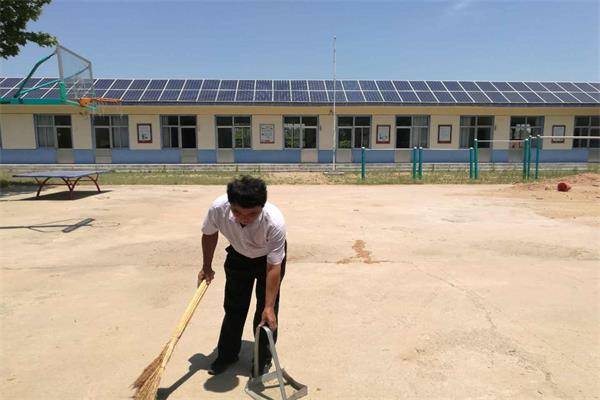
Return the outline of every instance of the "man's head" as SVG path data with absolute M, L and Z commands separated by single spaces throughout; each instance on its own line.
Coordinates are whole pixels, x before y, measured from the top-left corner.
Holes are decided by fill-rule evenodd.
M 252 223 L 260 214 L 267 200 L 267 194 L 266 185 L 264 181 L 260 179 L 247 176 L 243 176 L 232 181 L 227 185 L 227 192 L 228 200 L 231 206 L 232 213 L 238 222 L 244 225 Z

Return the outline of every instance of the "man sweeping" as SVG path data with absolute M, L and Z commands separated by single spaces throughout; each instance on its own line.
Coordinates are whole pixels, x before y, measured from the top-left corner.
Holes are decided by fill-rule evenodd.
M 198 286 L 203 279 L 209 284 L 214 279 L 215 271 L 211 268 L 219 232 L 227 238 L 230 244 L 226 249 L 227 254 L 224 266 L 226 278 L 224 302 L 225 315 L 223 320 L 218 343 L 218 355 L 208 371 L 211 375 L 220 374 L 239 359 L 243 329 L 251 300 L 254 283 L 256 280 L 256 296 L 257 302 L 253 322 L 253 332 L 260 325 L 267 324 L 277 341 L 277 320 L 280 292 L 280 285 L 285 273 L 286 255 L 286 230 L 283 215 L 277 207 L 267 201 L 267 191 L 265 182 L 260 179 L 244 176 L 227 184 L 227 194 L 216 199 L 209 209 L 202 227 L 203 266 L 198 275 Z M 268 372 L 271 364 L 271 356 L 266 335 L 262 332 L 259 339 L 259 375 Z

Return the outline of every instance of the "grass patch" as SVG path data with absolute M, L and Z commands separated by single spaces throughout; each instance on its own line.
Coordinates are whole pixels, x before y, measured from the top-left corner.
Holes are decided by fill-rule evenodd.
M 368 171 L 366 179 L 362 180 L 359 172 L 347 172 L 342 175 L 326 175 L 320 172 L 248 172 L 247 174 L 264 179 L 270 185 L 288 184 L 297 185 L 321 184 L 332 185 L 348 184 L 369 185 L 394 184 L 513 184 L 523 182 L 521 170 L 512 171 L 480 171 L 480 176 L 478 180 L 470 180 L 467 171 L 424 171 L 422 180 L 413 180 L 410 172 L 386 171 Z M 227 172 L 205 171 L 200 172 L 186 171 L 162 171 L 158 172 L 117 172 L 100 176 L 100 185 L 225 185 L 233 178 L 243 174 L 239 172 Z M 32 179 L 22 178 L 13 178 L 8 172 L 0 172 L 0 188 L 8 188 L 14 186 L 31 186 L 35 183 Z M 588 172 L 598 172 L 598 166 L 591 166 L 587 171 L 540 171 L 540 180 L 554 179 L 566 177 Z M 91 184 L 89 181 L 80 184 Z

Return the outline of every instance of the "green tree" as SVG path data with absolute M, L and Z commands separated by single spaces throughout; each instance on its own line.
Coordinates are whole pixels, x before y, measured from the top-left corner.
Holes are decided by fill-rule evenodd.
M 24 46 L 27 42 L 33 42 L 43 47 L 55 45 L 58 41 L 55 37 L 47 33 L 26 31 L 26 26 L 30 20 L 36 21 L 39 17 L 42 11 L 43 6 L 51 2 L 51 0 L 0 0 L 0 57 L 5 58 L 15 56 L 20 52 L 20 47 Z

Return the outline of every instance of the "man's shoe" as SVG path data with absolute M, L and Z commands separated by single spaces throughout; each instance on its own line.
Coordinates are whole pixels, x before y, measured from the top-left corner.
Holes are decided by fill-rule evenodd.
M 220 374 L 225 371 L 228 367 L 238 361 L 239 357 L 237 355 L 236 357 L 229 359 L 217 358 L 210 366 L 208 370 L 208 374 L 212 375 L 216 375 Z

